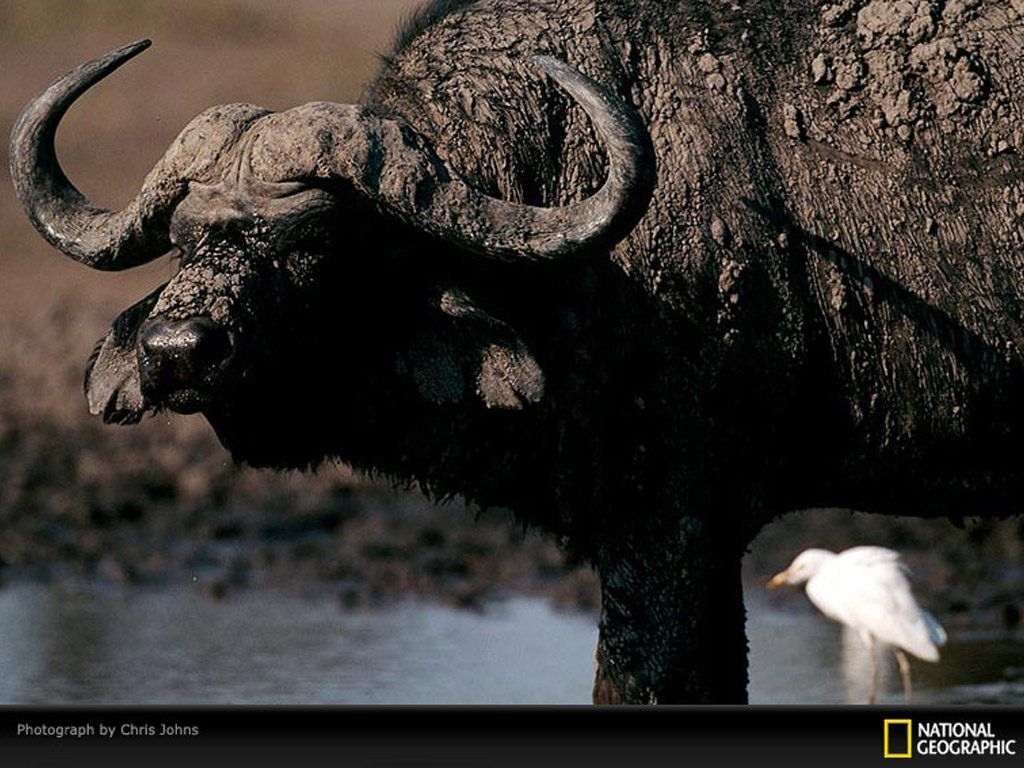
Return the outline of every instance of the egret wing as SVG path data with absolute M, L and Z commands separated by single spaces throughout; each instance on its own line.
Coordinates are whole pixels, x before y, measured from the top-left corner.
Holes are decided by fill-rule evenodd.
M 935 618 L 919 606 L 913 595 L 907 576 L 907 570 L 894 551 L 878 547 L 858 547 L 852 556 L 837 564 L 841 570 L 841 579 L 845 583 L 843 612 L 852 626 L 866 630 L 882 642 L 899 647 L 922 659 L 936 661 L 939 657 L 937 646 L 943 645 L 946 638 L 944 630 Z

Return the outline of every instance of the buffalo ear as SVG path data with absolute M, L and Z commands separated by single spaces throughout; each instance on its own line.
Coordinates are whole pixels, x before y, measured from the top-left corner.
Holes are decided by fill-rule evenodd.
M 442 291 L 437 306 L 441 313 L 420 338 L 409 355 L 414 380 L 424 397 L 434 403 L 459 402 L 470 385 L 488 408 L 509 409 L 522 409 L 526 404 L 540 402 L 544 393 L 544 375 L 538 363 L 522 339 L 510 326 L 481 309 L 460 288 Z
M 146 411 L 136 353 L 136 343 L 140 326 L 152 310 L 166 283 L 148 296 L 120 314 L 115 320 L 105 338 L 98 341 L 86 367 L 85 382 L 85 392 L 90 413 L 94 415 L 101 415 L 106 423 L 132 424 L 138 422 Z

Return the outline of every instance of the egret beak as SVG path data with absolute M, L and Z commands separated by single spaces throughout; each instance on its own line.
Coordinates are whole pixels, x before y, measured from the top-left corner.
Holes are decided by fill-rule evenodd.
M 789 570 L 787 569 L 772 577 L 766 584 L 767 588 L 774 589 L 781 587 L 787 583 L 789 576 Z

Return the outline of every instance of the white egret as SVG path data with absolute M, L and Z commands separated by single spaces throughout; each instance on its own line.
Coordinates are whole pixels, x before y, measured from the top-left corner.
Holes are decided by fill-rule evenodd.
M 876 648 L 878 644 L 891 646 L 899 664 L 907 704 L 912 702 L 910 667 L 905 651 L 929 663 L 939 660 L 938 648 L 946 642 L 946 632 L 933 615 L 922 609 L 914 598 L 907 578 L 908 570 L 894 550 L 876 546 L 859 546 L 837 553 L 822 549 L 808 549 L 800 553 L 786 569 L 767 582 L 770 588 L 806 583 L 806 593 L 811 602 L 828 617 L 855 630 L 870 650 L 873 670 L 869 703 L 875 703 L 879 672 Z

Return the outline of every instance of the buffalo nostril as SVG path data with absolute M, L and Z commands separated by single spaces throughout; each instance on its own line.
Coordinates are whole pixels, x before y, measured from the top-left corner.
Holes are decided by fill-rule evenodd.
M 140 341 L 144 355 L 150 367 L 162 371 L 162 375 L 176 380 L 175 384 L 186 386 L 197 382 L 193 381 L 212 372 L 232 357 L 234 350 L 230 334 L 218 324 L 206 318 L 194 318 L 181 321 L 157 321 L 144 329 Z
M 193 360 L 200 367 L 207 368 L 219 365 L 231 357 L 233 350 L 231 338 L 225 329 L 211 322 L 191 324 L 185 333 L 191 346 Z

